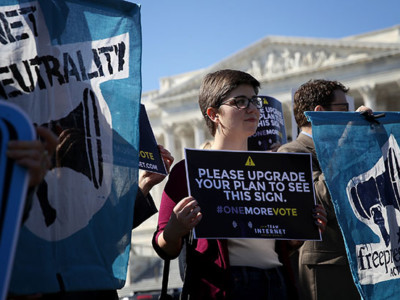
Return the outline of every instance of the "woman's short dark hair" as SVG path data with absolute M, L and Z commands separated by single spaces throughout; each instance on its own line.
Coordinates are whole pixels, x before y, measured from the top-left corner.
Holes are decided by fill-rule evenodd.
M 207 115 L 207 109 L 210 107 L 218 108 L 229 93 L 240 85 L 244 84 L 251 85 L 254 89 L 255 93 L 258 94 L 260 84 L 254 77 L 247 73 L 237 70 L 226 69 L 224 70 L 220 70 L 206 75 L 201 85 L 199 95 L 199 105 L 207 126 L 214 137 L 216 130 L 215 123 L 210 120 Z
M 316 80 L 311 80 L 301 85 L 294 95 L 294 108 L 293 106 L 295 120 L 299 128 L 310 125 L 308 121 L 304 114 L 305 111 L 313 111 L 317 105 L 327 105 L 331 104 L 334 100 L 334 91 L 339 90 L 344 91 L 342 92 L 347 93 L 349 89 L 339 82 L 337 81 L 331 81 L 320 79 Z

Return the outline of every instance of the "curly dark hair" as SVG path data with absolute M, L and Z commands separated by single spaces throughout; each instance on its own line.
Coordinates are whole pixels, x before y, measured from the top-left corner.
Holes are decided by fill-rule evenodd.
M 198 102 L 207 126 L 214 137 L 216 129 L 215 123 L 210 120 L 207 115 L 207 109 L 210 107 L 219 108 L 222 102 L 230 92 L 242 84 L 247 84 L 253 87 L 257 95 L 261 84 L 252 76 L 248 73 L 237 70 L 224 69 L 226 70 L 220 70 L 206 75 L 200 87 L 199 98 Z
M 319 105 L 328 105 L 332 103 L 334 99 L 334 91 L 340 90 L 346 93 L 350 90 L 341 83 L 337 81 L 332 81 L 320 79 L 317 80 L 311 80 L 301 85 L 294 95 L 294 108 L 293 106 L 295 120 L 299 128 L 306 126 L 310 124 L 304 114 L 305 111 L 314 111 L 315 107 Z

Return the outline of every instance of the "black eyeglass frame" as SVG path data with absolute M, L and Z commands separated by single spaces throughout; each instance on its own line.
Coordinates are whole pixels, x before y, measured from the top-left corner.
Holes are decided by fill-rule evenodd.
M 320 105 L 324 107 L 333 106 L 346 106 L 346 111 L 349 111 L 349 103 L 347 102 L 343 103 L 336 103 L 328 104 Z
M 261 109 L 263 106 L 263 97 L 261 96 L 254 96 L 250 98 L 249 98 L 245 96 L 236 96 L 238 97 L 233 97 L 225 100 L 220 103 L 218 107 L 222 106 L 223 105 L 228 105 L 228 101 L 229 102 L 233 101 L 234 105 L 230 105 L 230 106 L 234 106 L 238 109 L 247 109 L 250 105 L 251 102 L 257 109 Z M 246 99 L 247 101 L 247 105 L 242 107 L 239 107 L 238 103 L 237 103 L 239 99 Z

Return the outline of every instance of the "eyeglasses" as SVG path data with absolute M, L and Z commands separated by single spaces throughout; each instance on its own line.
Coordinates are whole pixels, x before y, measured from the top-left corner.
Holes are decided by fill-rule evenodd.
M 233 104 L 239 109 L 247 109 L 251 103 L 258 109 L 262 109 L 263 103 L 262 98 L 258 96 L 254 96 L 250 98 L 248 98 L 244 96 L 236 96 L 238 97 L 233 97 L 223 101 L 219 106 L 223 105 L 227 105 L 234 106 L 231 104 Z
M 349 103 L 345 102 L 347 103 L 337 103 L 331 104 L 321 105 L 325 107 L 330 106 L 338 106 L 338 111 L 349 111 Z

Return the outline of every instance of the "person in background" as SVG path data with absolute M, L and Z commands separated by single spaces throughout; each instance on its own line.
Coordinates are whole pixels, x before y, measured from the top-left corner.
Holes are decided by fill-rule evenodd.
M 296 299 L 295 288 L 290 285 L 289 275 L 290 271 L 283 267 L 287 259 L 291 244 L 287 241 L 279 241 L 264 239 L 189 239 L 189 233 L 202 219 L 201 209 L 196 199 L 188 195 L 185 166 L 184 161 L 179 161 L 172 170 L 162 196 L 157 229 L 153 238 L 153 246 L 162 259 L 173 259 L 179 255 L 185 240 L 186 246 L 186 271 L 181 299 Z M 257 97 L 260 85 L 256 79 L 247 73 L 235 70 L 221 70 L 209 74 L 205 77 L 200 88 L 199 101 L 200 108 L 212 135 L 214 139 L 211 145 L 211 150 L 232 150 L 247 151 L 247 138 L 256 132 L 260 114 L 259 110 L 262 106 L 261 98 Z M 314 213 L 318 227 L 323 230 L 325 226 L 325 212 L 321 207 L 317 207 Z
M 321 299 L 326 300 L 347 300 L 361 299 L 352 278 L 346 254 L 344 243 L 334 210 L 330 195 L 325 182 L 325 178 L 318 161 L 312 136 L 312 127 L 304 115 L 305 111 L 348 111 L 349 105 L 346 99 L 347 89 L 341 82 L 318 79 L 320 80 L 311 80 L 301 86 L 294 94 L 294 114 L 297 124 L 301 131 L 297 139 L 280 147 L 277 152 L 311 153 L 315 194 L 319 204 L 323 205 L 327 213 L 327 226 L 322 236 L 322 241 L 305 241 L 303 245 L 299 250 L 299 283 L 302 297 L 307 300 Z M 372 112 L 369 108 L 362 106 L 356 110 L 360 112 L 365 111 Z M 332 282 L 337 288 L 332 289 Z

